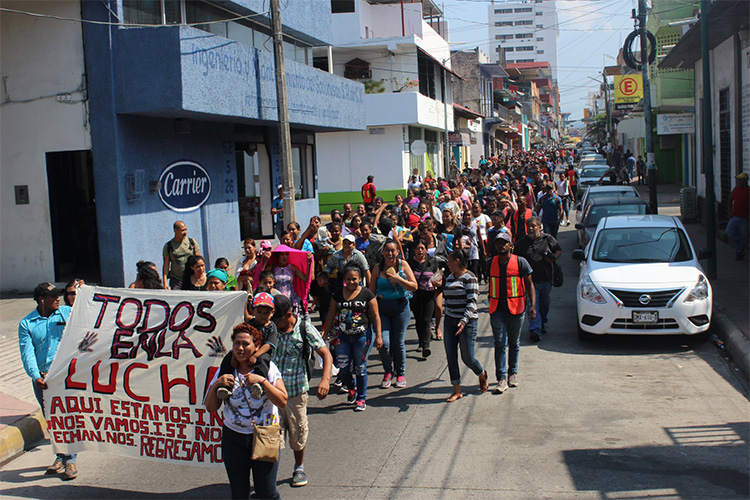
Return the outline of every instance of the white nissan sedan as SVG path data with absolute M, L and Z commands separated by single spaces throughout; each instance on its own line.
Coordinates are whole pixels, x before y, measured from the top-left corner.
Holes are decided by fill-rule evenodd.
M 571 258 L 581 261 L 577 292 L 578 335 L 581 340 L 591 340 L 595 335 L 610 334 L 676 334 L 699 335 L 704 339 L 708 337 L 712 311 L 712 288 L 699 263 L 699 259 L 708 258 L 707 253 L 696 254 L 681 222 L 676 217 L 653 215 L 610 216 L 600 220 L 592 239 L 584 250 L 575 250 Z

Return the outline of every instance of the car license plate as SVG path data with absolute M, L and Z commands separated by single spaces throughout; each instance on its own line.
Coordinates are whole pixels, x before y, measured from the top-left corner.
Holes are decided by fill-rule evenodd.
M 648 312 L 642 312 L 632 311 L 632 319 L 633 323 L 638 324 L 654 324 L 658 323 L 658 311 Z

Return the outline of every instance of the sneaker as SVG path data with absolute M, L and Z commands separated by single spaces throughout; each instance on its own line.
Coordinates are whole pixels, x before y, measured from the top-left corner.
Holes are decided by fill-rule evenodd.
M 251 386 L 251 395 L 253 399 L 260 399 L 263 395 L 264 391 L 261 385 L 257 383 L 256 383 Z
M 385 374 L 383 379 L 381 383 L 381 388 L 386 389 L 390 387 L 391 387 L 393 375 L 392 373 L 389 373 Z
M 530 335 L 530 340 L 534 342 L 538 342 L 541 340 L 541 336 L 539 332 L 534 331 L 530 331 L 529 333 Z
M 366 408 L 366 404 L 364 400 L 359 400 L 357 401 L 356 402 L 355 411 L 365 411 Z
M 518 380 L 517 374 L 511 374 L 509 378 L 508 383 L 509 387 L 516 387 L 519 385 Z
M 424 347 L 422 350 L 422 358 L 426 358 L 430 356 L 431 355 L 431 351 L 428 347 Z
M 216 395 L 219 400 L 223 401 L 229 399 L 230 395 L 232 394 L 230 389 L 226 387 L 220 387 L 216 389 Z
M 293 472 L 292 480 L 291 485 L 293 487 L 301 487 L 307 485 L 308 483 L 304 470 L 298 469 Z
M 78 473 L 77 467 L 75 463 L 66 463 L 64 469 L 63 480 L 71 480 L 76 478 Z
M 398 376 L 394 385 L 398 388 L 405 388 L 407 385 L 406 381 L 405 376 L 401 375 L 403 376 Z
M 508 388 L 508 384 L 506 379 L 501 379 L 498 383 L 493 391 L 493 393 L 497 394 L 501 394 L 507 390 Z
M 55 474 L 63 472 L 65 470 L 65 466 L 63 462 L 60 458 L 56 458 L 52 465 L 49 466 L 46 471 L 45 474 Z
M 332 385 L 333 387 L 337 388 L 341 388 L 343 384 L 343 383 L 340 377 L 337 376 L 337 377 Z
M 354 390 L 350 390 L 348 391 L 347 402 L 348 404 L 352 404 L 355 403 L 356 399 L 356 391 Z

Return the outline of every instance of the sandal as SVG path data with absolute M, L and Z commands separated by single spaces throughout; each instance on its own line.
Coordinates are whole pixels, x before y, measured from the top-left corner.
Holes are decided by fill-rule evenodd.
M 463 394 L 461 393 L 452 393 L 447 399 L 446 397 L 446 402 L 450 403 L 455 401 L 463 397 Z
M 436 328 L 436 340 L 441 340 L 443 339 L 443 335 L 442 331 L 438 328 Z

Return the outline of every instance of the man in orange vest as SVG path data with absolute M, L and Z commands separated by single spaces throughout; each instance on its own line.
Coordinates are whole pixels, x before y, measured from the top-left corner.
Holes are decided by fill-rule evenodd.
M 493 392 L 499 395 L 510 387 L 518 387 L 517 369 L 520 346 L 520 335 L 524 320 L 527 302 L 530 302 L 529 315 L 532 319 L 536 317 L 536 300 L 533 281 L 531 280 L 532 268 L 525 258 L 512 254 L 512 242 L 509 234 L 500 231 L 493 241 L 498 253 L 492 260 L 490 267 L 489 300 L 490 323 L 493 331 L 495 350 L 496 377 L 498 382 Z M 506 347 L 508 348 L 507 367 L 506 363 Z

